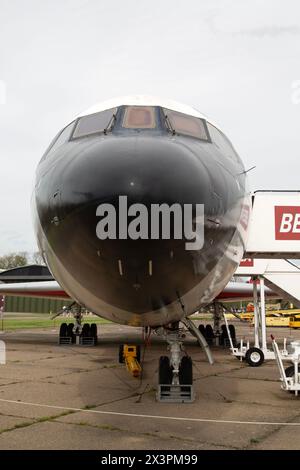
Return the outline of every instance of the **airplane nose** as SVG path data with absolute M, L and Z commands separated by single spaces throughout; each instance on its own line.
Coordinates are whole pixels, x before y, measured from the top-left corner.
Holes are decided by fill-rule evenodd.
M 105 315 L 107 309 L 114 311 L 114 320 L 125 323 L 126 312 L 135 315 L 136 324 L 142 324 L 141 318 L 153 313 L 151 323 L 155 325 L 155 312 L 166 309 L 166 321 L 168 317 L 167 306 L 175 302 L 204 280 L 226 250 L 235 230 L 234 223 L 222 226 L 222 221 L 230 208 L 230 201 L 236 200 L 237 194 L 233 192 L 232 178 L 221 169 L 216 175 L 211 169 L 211 155 L 204 148 L 200 156 L 184 145 L 180 145 L 170 138 L 131 137 L 113 138 L 100 140 L 97 144 L 88 144 L 80 151 L 65 160 L 59 170 L 59 175 L 49 175 L 48 209 L 39 215 L 54 258 L 61 261 L 59 269 L 53 266 L 54 275 L 77 300 L 98 313 Z M 128 209 L 135 204 L 143 205 L 148 211 L 147 221 L 149 234 L 151 206 L 165 204 L 169 207 L 177 203 L 182 209 L 187 205 L 200 205 L 204 208 L 205 238 L 200 250 L 187 250 L 185 238 L 134 238 L 120 234 L 120 196 Z M 97 232 L 101 216 L 108 216 L 106 230 L 111 227 L 113 231 L 106 239 Z M 107 210 L 110 206 L 115 209 L 115 220 L 109 219 Z M 134 220 L 127 211 L 127 222 Z M 142 228 L 135 226 L 135 233 Z M 89 303 L 83 300 L 89 298 Z
M 209 164 L 205 165 L 201 160 L 188 149 L 175 144 L 172 140 L 147 138 L 123 138 L 122 142 L 111 140 L 107 142 L 103 142 L 101 147 L 97 146 L 88 149 L 74 159 L 66 163 L 61 175 L 62 181 L 61 201 L 66 215 L 88 203 L 94 202 L 101 203 L 113 201 L 120 195 L 127 195 L 131 202 L 188 203 L 198 202 L 203 204 L 210 205 L 213 188 L 212 176 L 209 171 Z

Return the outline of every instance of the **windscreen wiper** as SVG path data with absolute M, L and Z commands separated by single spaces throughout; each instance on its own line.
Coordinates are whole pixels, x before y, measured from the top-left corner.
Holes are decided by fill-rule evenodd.
M 115 123 L 116 119 L 116 114 L 114 113 L 109 121 L 107 126 L 103 129 L 105 130 L 103 131 L 106 136 L 108 132 L 111 131 Z
M 175 129 L 173 128 L 169 119 L 167 115 L 165 113 L 164 118 L 165 116 L 165 121 L 167 125 L 167 126 L 172 134 L 173 135 L 177 134 L 176 133 Z

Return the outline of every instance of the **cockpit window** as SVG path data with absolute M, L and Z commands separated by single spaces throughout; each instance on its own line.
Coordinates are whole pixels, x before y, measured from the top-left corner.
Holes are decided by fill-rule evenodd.
M 187 135 L 203 140 L 207 141 L 209 140 L 207 132 L 204 121 L 202 119 L 198 118 L 178 112 L 166 109 L 163 109 L 166 120 L 167 126 L 175 133 Z
M 234 158 L 236 161 L 238 158 L 238 156 L 234 149 L 232 145 L 225 135 L 214 126 L 212 124 L 208 123 L 207 124 L 207 125 L 211 140 L 224 154 L 230 158 Z
M 128 106 L 125 110 L 124 116 L 123 118 L 122 127 L 130 129 L 148 129 L 152 128 L 152 129 L 156 127 L 155 116 L 155 111 L 154 107 L 134 106 Z
M 118 109 L 115 108 L 107 110 L 101 112 L 81 117 L 77 122 L 75 129 L 73 133 L 72 138 L 74 139 L 94 134 L 109 131 L 112 127 L 114 122 L 114 118 L 117 110 Z

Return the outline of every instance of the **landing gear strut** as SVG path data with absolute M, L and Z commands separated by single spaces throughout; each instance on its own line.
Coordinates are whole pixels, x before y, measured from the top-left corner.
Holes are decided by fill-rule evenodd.
M 86 323 L 82 324 L 83 315 L 81 306 L 75 302 L 66 308 L 63 308 L 54 318 L 63 313 L 70 313 L 74 316 L 75 323 L 62 323 L 60 327 L 59 338 L 59 344 L 64 345 L 76 344 L 85 345 L 96 345 L 98 340 L 97 331 L 97 324 L 93 323 L 92 324 Z
M 168 344 L 168 349 L 170 353 L 170 357 L 165 356 L 161 356 L 159 362 L 159 381 L 157 395 L 157 400 L 165 402 L 190 402 L 194 401 L 192 360 L 190 356 L 184 355 L 185 353 L 183 345 L 183 341 L 185 337 L 185 333 L 183 329 L 179 327 L 179 323 L 173 323 L 169 325 L 158 329 L 157 328 L 156 333 L 163 336 L 166 340 Z

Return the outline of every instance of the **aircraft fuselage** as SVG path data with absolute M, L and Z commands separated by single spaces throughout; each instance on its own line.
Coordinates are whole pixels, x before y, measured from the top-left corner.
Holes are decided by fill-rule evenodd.
M 242 162 L 221 131 L 193 109 L 190 114 L 179 112 L 175 105 L 166 106 L 158 101 L 125 101 L 109 108 L 84 114 L 67 126 L 43 157 L 37 169 L 33 201 L 36 230 L 40 248 L 53 275 L 66 292 L 79 303 L 100 316 L 122 324 L 158 326 L 173 322 L 211 302 L 230 280 L 243 255 L 250 208 L 246 186 L 246 176 Z M 107 128 L 99 122 L 107 117 Z M 56 146 L 58 138 L 63 142 Z

